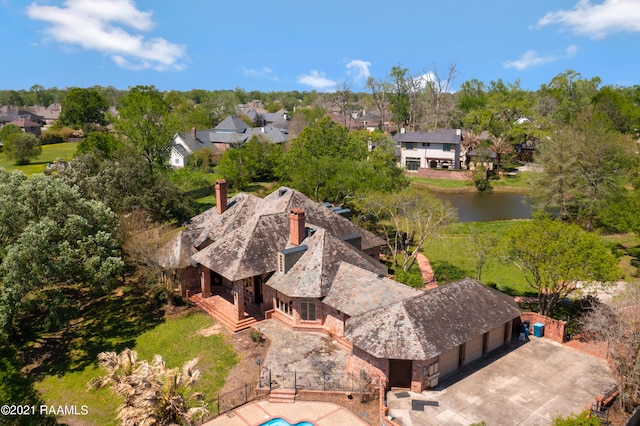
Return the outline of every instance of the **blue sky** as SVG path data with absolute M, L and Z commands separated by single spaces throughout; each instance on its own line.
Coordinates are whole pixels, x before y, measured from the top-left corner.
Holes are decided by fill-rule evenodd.
M 354 91 L 365 91 L 366 76 L 383 79 L 394 65 L 401 65 L 417 76 L 435 71 L 443 78 L 453 63 L 457 71 L 452 90 L 473 77 L 486 83 L 500 78 L 511 83 L 519 79 L 523 88 L 535 90 L 559 73 L 572 68 L 586 78 L 599 76 L 605 84 L 629 86 L 640 84 L 640 0 L 457 0 L 441 1 L 419 0 L 297 0 L 224 2 L 213 0 L 0 0 L 0 45 L 4 58 L 0 73 L 0 89 L 29 89 L 33 84 L 57 88 L 111 85 L 123 90 L 133 85 L 154 85 L 161 90 L 234 89 L 269 91 L 331 91 L 346 80 Z

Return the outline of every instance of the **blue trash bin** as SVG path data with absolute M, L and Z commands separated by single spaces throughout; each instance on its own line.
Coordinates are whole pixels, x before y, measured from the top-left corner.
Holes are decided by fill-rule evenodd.
M 543 337 L 544 335 L 544 329 L 545 325 L 542 323 L 537 322 L 539 323 L 533 323 L 533 333 L 534 337 Z

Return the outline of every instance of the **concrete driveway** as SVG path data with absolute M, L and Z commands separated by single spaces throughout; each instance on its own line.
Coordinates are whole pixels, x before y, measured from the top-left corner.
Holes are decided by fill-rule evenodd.
M 470 365 L 466 370 L 442 381 L 438 389 L 416 393 L 392 391 L 388 393 L 389 414 L 403 425 L 467 425 L 484 421 L 488 426 L 499 425 L 549 425 L 555 416 L 581 412 L 587 404 L 594 402 L 596 395 L 602 394 L 614 386 L 615 382 L 605 361 L 547 339 L 533 338 L 526 342 L 517 342 L 509 351 L 499 350 L 489 358 Z

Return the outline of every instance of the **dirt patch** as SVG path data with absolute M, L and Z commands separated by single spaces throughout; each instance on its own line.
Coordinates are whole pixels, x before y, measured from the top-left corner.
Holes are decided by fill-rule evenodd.
M 196 334 L 204 337 L 208 337 L 212 335 L 219 334 L 222 332 L 222 327 L 221 325 L 217 323 L 213 325 L 208 327 L 203 328 L 197 331 Z
M 242 387 L 247 383 L 256 382 L 261 368 L 256 361 L 260 357 L 264 363 L 270 344 L 268 339 L 261 343 L 257 343 L 252 341 L 249 336 L 249 330 L 245 330 L 234 334 L 222 327 L 219 333 L 225 335 L 227 343 L 232 344 L 240 359 L 237 365 L 230 371 L 225 380 L 225 383 L 220 392 L 221 394 Z

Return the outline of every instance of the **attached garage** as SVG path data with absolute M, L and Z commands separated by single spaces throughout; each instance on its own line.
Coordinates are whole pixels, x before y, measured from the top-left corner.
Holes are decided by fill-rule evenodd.
M 465 347 L 464 360 L 464 364 L 466 365 L 482 357 L 483 353 L 483 335 L 478 335 L 471 340 L 465 343 Z
M 503 324 L 489 331 L 487 341 L 487 352 L 490 352 L 504 345 L 505 333 L 505 324 Z
M 439 356 L 438 364 L 440 375 L 440 377 L 444 377 L 458 370 L 459 366 L 459 359 L 460 347 L 454 347 Z

